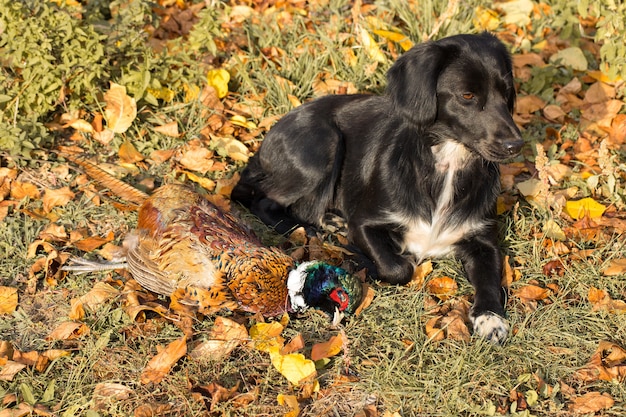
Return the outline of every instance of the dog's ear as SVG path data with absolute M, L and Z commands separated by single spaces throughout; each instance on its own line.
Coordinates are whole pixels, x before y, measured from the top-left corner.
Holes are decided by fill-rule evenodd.
M 396 111 L 400 112 L 420 127 L 425 127 L 435 122 L 437 113 L 437 81 L 440 73 L 443 68 L 445 59 L 444 48 L 433 42 L 429 42 L 415 46 L 400 57 L 387 73 L 388 84 L 386 91 L 392 100 Z

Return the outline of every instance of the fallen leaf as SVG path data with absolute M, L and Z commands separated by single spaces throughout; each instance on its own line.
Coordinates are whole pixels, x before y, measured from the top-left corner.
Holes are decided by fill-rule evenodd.
M 0 286 L 0 314 L 9 314 L 13 313 L 16 309 L 18 304 L 18 295 L 17 288 L 2 286 Z
M 317 361 L 321 359 L 328 358 L 332 357 L 336 355 L 343 349 L 345 341 L 344 334 L 340 332 L 340 333 L 336 335 L 331 337 L 327 342 L 317 343 L 313 345 L 311 353 L 311 358 L 313 361 Z
M 133 391 L 130 387 L 124 385 L 119 383 L 105 382 L 107 383 L 100 383 L 96 384 L 92 397 L 95 409 L 103 411 L 113 402 L 128 399 Z
M 304 357 L 304 355 L 297 353 L 293 353 L 285 355 L 280 354 L 280 347 L 273 346 L 268 350 L 272 364 L 290 383 L 297 386 L 309 381 L 316 376 L 316 369 L 313 361 Z
M 422 263 L 415 268 L 414 272 L 409 285 L 418 287 L 422 287 L 424 283 L 425 279 L 433 270 L 432 262 L 429 260 Z
M 282 355 L 291 353 L 296 352 L 304 348 L 305 344 L 303 336 L 299 333 L 296 337 L 292 338 L 288 343 L 284 345 L 280 352 Z
M 513 291 L 513 294 L 518 297 L 525 300 L 532 300 L 536 301 L 546 299 L 550 295 L 550 291 L 548 289 L 540 287 L 536 285 L 529 284 L 522 287 Z
M 129 128 L 136 117 L 137 113 L 137 108 L 135 100 L 126 94 L 126 87 L 115 83 L 111 82 L 110 89 L 104 95 L 104 100 L 106 104 L 105 111 L 105 118 L 107 122 L 107 129 L 115 133 L 124 133 Z
M 113 241 L 115 237 L 114 233 L 111 230 L 106 237 L 92 236 L 79 240 L 73 243 L 73 246 L 80 250 L 84 252 L 90 252 L 100 247 L 106 243 Z
M 601 217 L 607 207 L 595 201 L 594 199 L 588 197 L 579 200 L 571 201 L 567 201 L 565 205 L 565 210 L 568 215 L 574 219 L 577 220 L 587 216 L 591 218 L 596 218 Z
M 278 394 L 277 397 L 277 401 L 279 405 L 288 407 L 290 410 L 289 412 L 285 413 L 283 417 L 297 417 L 300 413 L 300 409 L 298 401 L 296 396 L 292 395 Z
M 363 296 L 360 304 L 355 311 L 354 315 L 357 316 L 361 314 L 363 310 L 364 310 L 371 305 L 376 293 L 374 289 L 367 283 L 363 283 Z
M 284 343 L 284 338 L 282 338 L 281 334 L 284 328 L 282 324 L 276 321 L 269 323 L 257 323 L 250 327 L 249 332 L 250 337 L 255 343 L 255 348 L 260 351 L 268 352 L 271 348 L 275 347 L 281 349 Z
M 622 258 L 616 259 L 611 260 L 609 266 L 602 271 L 605 276 L 614 276 L 621 275 L 626 273 L 626 258 Z
M 80 323 L 71 321 L 67 321 L 58 325 L 45 339 L 49 341 L 62 340 L 70 340 L 78 338 L 89 333 L 89 329 L 84 323 Z
M 248 331 L 244 326 L 230 319 L 219 316 L 215 320 L 214 325 L 209 335 L 209 340 L 204 341 L 195 346 L 191 351 L 189 355 L 192 359 L 206 359 L 215 361 L 223 359 L 227 356 L 238 346 L 242 343 L 248 340 Z
M 164 135 L 176 138 L 180 136 L 180 134 L 178 128 L 178 123 L 177 121 L 173 121 L 162 125 L 153 127 L 153 130 Z
M 365 28 L 359 26 L 357 27 L 358 39 L 360 44 L 366 52 L 369 57 L 375 61 L 381 63 L 386 63 L 386 58 L 384 54 L 383 54 L 375 41 L 370 34 Z
M 575 398 L 569 403 L 569 411 L 580 414 L 584 414 L 595 413 L 602 410 L 611 408 L 615 402 L 611 396 L 607 393 L 591 392 Z
M 69 187 L 63 187 L 59 189 L 46 189 L 44 195 L 42 199 L 44 212 L 48 213 L 55 207 L 65 205 L 75 197 L 75 193 L 72 192 Z
M 581 49 L 577 47 L 570 47 L 561 50 L 549 57 L 549 62 L 572 67 L 572 69 L 579 71 L 586 71 L 588 67 L 588 63 Z
M 441 300 L 444 301 L 455 295 L 458 289 L 458 285 L 455 280 L 446 276 L 434 278 L 428 281 L 426 285 L 426 289 L 428 293 L 435 296 Z
M 224 97 L 228 94 L 228 84 L 230 80 L 230 73 L 223 69 L 212 69 L 207 74 L 207 79 L 208 85 L 212 87 L 216 90 L 217 94 L 220 99 Z
M 186 337 L 184 336 L 179 339 L 175 340 L 162 350 L 149 361 L 141 375 L 140 380 L 142 384 L 154 383 L 157 384 L 161 382 L 170 371 L 173 366 L 187 353 L 187 348 Z
M 5 362 L 0 370 L 0 381 L 12 381 L 16 374 L 18 373 L 28 365 L 24 364 L 10 360 Z
M 213 158 L 213 152 L 202 146 L 201 142 L 197 140 L 193 140 L 188 142 L 184 149 L 179 162 L 182 166 L 189 170 L 199 172 L 203 174 L 210 170 L 214 163 Z
M 39 199 L 40 193 L 38 189 L 34 184 L 26 182 L 14 181 L 11 184 L 10 195 L 12 199 L 16 200 L 20 200 L 27 197 L 31 199 Z
M 399 32 L 384 30 L 375 30 L 372 32 L 388 40 L 399 44 L 404 51 L 407 51 L 413 47 L 413 43 L 408 36 L 403 33 Z
M 126 164 L 132 164 L 145 160 L 144 156 L 140 153 L 130 141 L 126 140 L 120 146 L 118 153 L 121 163 Z

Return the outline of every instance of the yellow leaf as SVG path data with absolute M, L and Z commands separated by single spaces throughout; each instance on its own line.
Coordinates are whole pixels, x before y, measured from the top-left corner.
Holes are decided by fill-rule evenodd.
M 192 85 L 184 84 L 183 87 L 185 94 L 184 102 L 187 103 L 194 101 L 200 96 L 200 87 L 195 85 Z
M 565 234 L 558 224 L 553 220 L 547 220 L 543 227 L 543 231 L 546 237 L 553 239 L 562 241 L 566 239 Z
M 169 344 L 166 348 L 162 350 L 149 361 L 141 376 L 140 380 L 143 385 L 151 382 L 157 384 L 167 375 L 178 360 L 186 354 L 187 350 L 186 337 L 184 336 L 179 339 L 175 340 Z
M 105 112 L 105 116 L 107 123 L 107 128 L 115 133 L 123 133 L 130 127 L 137 114 L 137 108 L 135 100 L 126 94 L 126 87 L 112 82 L 110 88 L 104 95 L 104 99 L 106 103 Z
M 16 288 L 10 287 L 0 286 L 0 314 L 10 314 L 14 312 L 18 304 L 18 294 Z
M 412 286 L 421 287 L 423 284 L 425 279 L 433 270 L 432 262 L 429 260 L 422 263 L 415 268 L 412 278 L 408 285 Z
M 284 340 L 281 335 L 284 327 L 280 322 L 272 322 L 270 323 L 257 323 L 250 327 L 249 333 L 252 340 L 255 341 L 255 348 L 260 351 L 266 351 L 266 352 L 275 347 L 280 349 L 284 345 Z
M 147 92 L 149 93 L 156 98 L 159 99 L 163 100 L 165 102 L 169 102 L 173 100 L 175 96 L 175 92 L 174 91 L 170 89 L 165 87 L 162 87 L 157 89 L 153 88 L 147 88 Z
M 404 34 L 400 32 L 391 31 L 385 30 L 374 30 L 373 32 L 378 35 L 386 39 L 399 44 L 404 51 L 410 50 L 414 43 Z
M 572 201 L 567 201 L 565 206 L 565 210 L 568 215 L 574 219 L 577 220 L 586 216 L 587 215 L 591 218 L 600 218 L 606 209 L 605 206 L 588 197 L 580 200 Z
M 361 46 L 363 47 L 370 58 L 380 63 L 385 63 L 386 59 L 384 55 L 370 34 L 365 28 L 359 27 L 358 32 Z
M 500 24 L 499 16 L 497 12 L 493 10 L 478 6 L 475 10 L 474 14 L 475 16 L 472 21 L 475 27 L 481 30 L 493 31 L 493 30 L 497 29 Z
M 254 129 L 257 127 L 256 124 L 250 121 L 246 120 L 246 118 L 240 115 L 233 115 L 230 120 L 232 124 L 250 129 Z
M 277 400 L 278 404 L 282 406 L 286 406 L 290 408 L 290 411 L 286 413 L 283 417 L 298 417 L 300 410 L 298 401 L 296 395 L 291 395 L 277 394 Z
M 207 78 L 208 85 L 212 86 L 216 91 L 219 98 L 224 98 L 228 93 L 228 84 L 230 80 L 230 76 L 229 72 L 223 69 L 216 69 L 208 71 Z
M 303 354 L 294 353 L 283 355 L 280 354 L 280 348 L 276 347 L 271 347 L 269 350 L 271 361 L 274 367 L 291 383 L 295 385 L 299 385 L 315 377 L 316 373 L 315 365 L 313 361 L 305 358 Z

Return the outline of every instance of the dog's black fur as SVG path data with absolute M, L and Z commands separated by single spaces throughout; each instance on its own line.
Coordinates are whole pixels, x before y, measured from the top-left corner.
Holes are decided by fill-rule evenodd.
M 503 44 L 489 33 L 478 35 L 459 35 L 417 45 L 399 58 L 389 71 L 387 92 L 383 96 L 363 95 L 327 96 L 300 106 L 283 117 L 266 136 L 258 152 L 249 162 L 231 196 L 281 233 L 303 224 L 322 226 L 324 215 L 330 212 L 339 213 L 346 219 L 349 239 L 374 262 L 379 278 L 390 283 L 405 284 L 411 279 L 415 263 L 425 258 L 453 253 L 460 259 L 475 290 L 475 299 L 470 316 L 476 333 L 494 342 L 502 342 L 508 332 L 500 283 L 502 263 L 495 220 L 499 181 L 498 163 L 518 153 L 524 143 L 511 115 L 516 97 L 510 57 Z

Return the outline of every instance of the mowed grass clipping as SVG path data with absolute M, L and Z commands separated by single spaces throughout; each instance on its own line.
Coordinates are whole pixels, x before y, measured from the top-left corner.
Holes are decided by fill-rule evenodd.
M 0 300 L 8 307 L 17 293 L 17 303 L 0 316 L 0 417 L 31 415 L 84 416 L 474 416 L 489 415 L 548 416 L 591 415 L 620 416 L 626 414 L 626 277 L 624 272 L 625 172 L 623 81 L 608 79 L 598 46 L 591 41 L 596 21 L 582 19 L 567 1 L 544 3 L 513 1 L 507 10 L 482 2 L 348 1 L 219 3 L 160 2 L 50 2 L 30 5 L 0 0 L 1 48 L 8 58 L 0 61 L 0 80 L 6 87 L 6 97 L 0 91 Z M 164 183 L 182 181 L 202 189 L 226 206 L 233 182 L 274 121 L 295 106 L 320 95 L 357 92 L 383 93 L 386 71 L 407 44 L 485 29 L 494 31 L 512 49 L 519 96 L 515 117 L 528 144 L 519 158 L 502 166 L 503 195 L 499 205 L 503 251 L 508 265 L 502 277 L 509 284 L 508 317 L 512 333 L 504 346 L 493 346 L 470 335 L 467 314 L 473 292 L 458 261 L 449 258 L 430 263 L 409 287 L 390 286 L 367 279 L 375 294 L 370 306 L 335 328 L 325 315 L 312 311 L 290 319 L 272 343 L 291 346 L 309 362 L 314 346 L 345 334 L 339 353 L 317 360 L 314 380 L 293 385 L 251 335 L 220 359 L 190 352 L 215 337 L 216 316 L 187 315 L 169 308 L 169 300 L 141 290 L 123 271 L 77 275 L 58 272 L 70 255 L 109 259 L 137 220 L 132 205 L 104 191 L 61 155 L 77 152 L 147 193 Z M 296 258 L 321 257 L 355 266 L 340 248 L 345 239 L 338 233 L 321 233 L 318 239 L 279 237 L 244 211 L 241 216 L 270 244 L 279 245 Z M 127 97 L 135 100 L 137 113 L 125 131 L 108 136 L 103 120 L 110 82 L 125 86 Z M 167 365 L 157 381 L 146 378 L 145 370 L 154 358 L 183 339 L 187 354 Z M 587 196 L 603 206 L 600 216 L 572 216 L 563 208 Z M 229 72 L 223 98 L 210 85 L 217 69 Z M 250 330 L 262 319 L 225 313 L 220 315 Z M 50 195 L 65 186 L 73 197 L 56 206 Z M 588 69 L 572 69 L 578 53 L 584 57 Z M 92 236 L 104 239 L 95 249 L 86 250 Z M 41 39 L 50 39 L 55 48 L 50 53 Z M 549 59 L 566 48 L 558 63 Z M 22 19 L 30 29 L 16 31 Z M 30 45 L 24 56 L 19 44 Z M 94 74 L 81 78 L 90 66 Z M 80 315 L 77 300 L 85 306 Z

